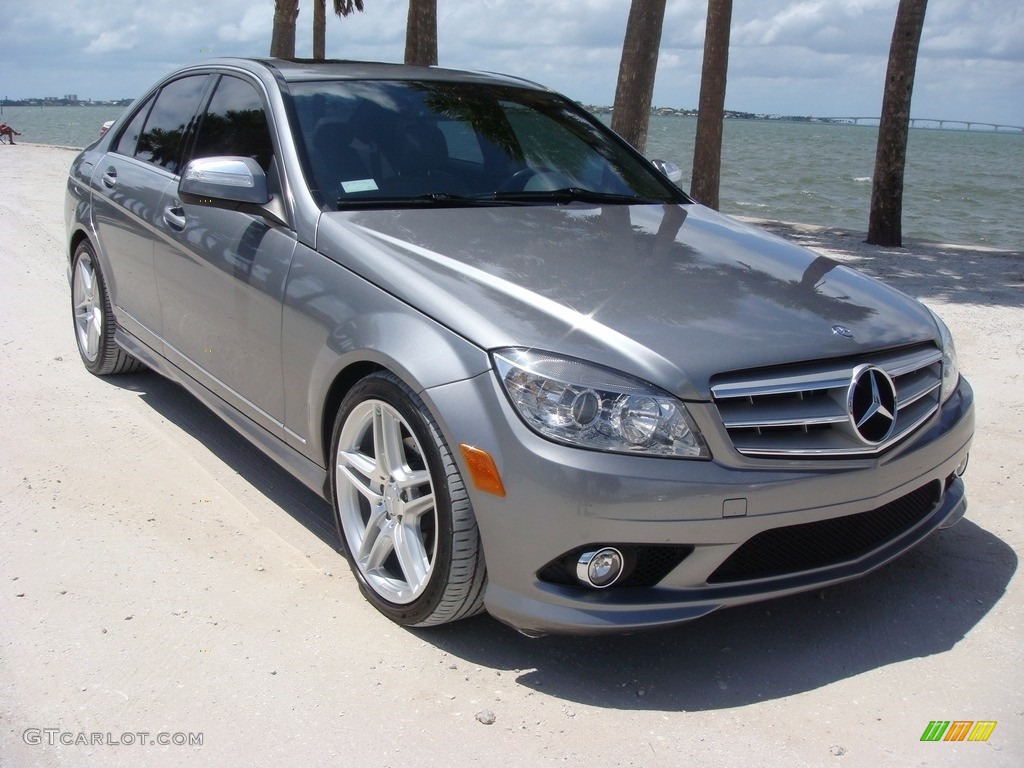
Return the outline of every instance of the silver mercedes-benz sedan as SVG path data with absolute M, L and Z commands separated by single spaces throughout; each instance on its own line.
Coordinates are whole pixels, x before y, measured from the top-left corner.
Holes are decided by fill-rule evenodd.
M 696 204 L 643 157 L 570 100 L 535 84 L 506 76 L 382 64 L 215 59 L 181 69 L 156 84 L 71 165 L 65 209 L 74 332 L 85 367 L 99 376 L 151 368 L 175 381 L 334 506 L 341 547 L 366 598 L 398 624 L 429 627 L 485 611 L 526 633 L 624 631 L 679 623 L 727 606 L 818 588 L 868 573 L 961 518 L 966 510 L 963 475 L 973 434 L 973 399 L 945 325 L 922 304 L 866 276 Z

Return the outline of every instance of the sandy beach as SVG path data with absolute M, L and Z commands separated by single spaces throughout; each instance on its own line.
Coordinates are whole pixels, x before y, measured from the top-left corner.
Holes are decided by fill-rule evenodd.
M 20 143 L 0 148 L 0 283 L 9 302 L 0 336 L 0 766 L 179 766 L 188 765 L 529 766 L 1019 766 L 1024 764 L 1024 588 L 1017 570 L 1024 547 L 1024 253 L 915 241 L 898 250 L 866 246 L 863 233 L 768 221 L 760 226 L 871 274 L 924 301 L 945 319 L 957 339 L 961 368 L 976 391 L 977 429 L 967 477 L 969 507 L 966 519 L 866 579 L 814 593 L 724 611 L 679 628 L 625 637 L 527 639 L 486 616 L 429 631 L 406 631 L 390 623 L 366 604 L 339 553 L 329 506 L 245 443 L 183 390 L 151 373 L 101 379 L 85 372 L 72 335 L 63 208 L 65 181 L 73 150 Z M 997 722 L 986 742 L 921 742 L 922 732 L 933 720 Z

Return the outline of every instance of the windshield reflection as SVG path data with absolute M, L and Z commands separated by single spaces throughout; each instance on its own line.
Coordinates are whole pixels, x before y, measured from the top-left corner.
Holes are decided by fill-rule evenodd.
M 529 88 L 446 82 L 328 82 L 292 83 L 291 92 L 301 131 L 299 144 L 306 152 L 311 188 L 326 210 L 360 207 L 408 207 L 412 205 L 557 204 L 573 200 L 615 202 L 600 196 L 615 196 L 623 202 L 687 203 L 682 192 L 655 173 L 649 163 L 622 143 L 577 106 L 554 93 Z

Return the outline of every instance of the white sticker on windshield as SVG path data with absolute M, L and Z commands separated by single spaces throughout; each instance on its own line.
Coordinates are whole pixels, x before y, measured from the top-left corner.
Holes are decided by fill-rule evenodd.
M 374 179 L 360 179 L 362 180 L 342 181 L 342 188 L 345 193 L 351 193 L 378 190 L 378 187 Z

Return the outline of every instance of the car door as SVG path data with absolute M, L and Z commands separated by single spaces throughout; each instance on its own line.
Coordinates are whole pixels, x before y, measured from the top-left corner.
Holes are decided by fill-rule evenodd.
M 168 189 L 175 187 L 183 142 L 189 131 L 208 81 L 209 75 L 193 75 L 170 81 L 143 103 L 94 169 L 91 183 L 95 226 L 101 257 L 106 260 L 104 272 L 119 326 L 156 350 L 162 351 L 162 320 L 156 284 L 153 257 L 156 231 L 162 224 L 161 200 Z
M 296 241 L 295 232 L 260 216 L 181 202 L 175 186 L 168 190 L 160 203 L 161 215 L 154 255 L 167 358 L 195 379 L 269 431 L 281 435 L 284 410 L 281 359 L 281 320 L 284 286 Z M 258 161 L 272 182 L 276 178 L 273 142 L 266 108 L 255 84 L 238 76 L 222 75 L 215 84 L 207 105 L 200 118 L 190 158 L 221 156 L 247 156 Z

